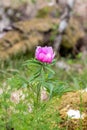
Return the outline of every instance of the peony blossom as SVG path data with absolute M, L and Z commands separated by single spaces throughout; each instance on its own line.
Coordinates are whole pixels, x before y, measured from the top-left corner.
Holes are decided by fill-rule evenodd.
M 42 47 L 38 46 L 36 49 L 35 56 L 36 59 L 41 62 L 46 63 L 51 63 L 53 60 L 55 55 L 53 51 L 52 47 L 46 47 L 48 46 Z

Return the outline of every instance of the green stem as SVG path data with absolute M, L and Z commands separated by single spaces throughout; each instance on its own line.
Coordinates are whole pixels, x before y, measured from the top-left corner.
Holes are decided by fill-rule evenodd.
M 36 102 L 38 108 L 40 105 L 41 92 L 41 89 L 45 81 L 44 74 L 44 66 L 41 66 L 40 73 L 39 77 L 37 78 L 40 78 L 40 81 L 37 85 L 37 104 Z
M 40 84 L 37 84 L 37 100 L 36 104 L 37 108 L 38 108 L 40 104 L 40 100 L 41 90 L 40 91 L 41 87 Z

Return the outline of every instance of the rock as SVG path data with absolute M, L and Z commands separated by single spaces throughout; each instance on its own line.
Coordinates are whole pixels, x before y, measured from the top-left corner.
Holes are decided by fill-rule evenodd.
M 16 54 L 21 53 L 26 53 L 26 51 L 30 51 L 34 50 L 36 46 L 41 45 L 41 46 L 48 45 L 52 45 L 52 47 L 54 42 L 56 35 L 57 37 L 58 31 L 59 19 L 55 18 L 47 17 L 49 18 L 37 18 L 30 20 L 23 21 L 19 22 L 13 24 L 12 28 L 13 29 L 4 34 L 3 36 L 0 40 L 0 59 L 6 59 Z M 63 37 L 62 44 L 64 46 L 67 48 L 74 48 L 78 40 L 84 36 L 84 33 L 82 29 L 81 29 L 79 24 L 77 20 L 73 19 L 71 19 L 69 25 L 69 27 L 67 28 Z
M 36 17 L 41 18 L 46 17 L 44 18 L 49 17 L 53 17 L 58 18 L 60 14 L 60 9 L 55 6 L 56 5 L 51 6 L 47 5 L 49 6 L 46 6 L 38 10 Z
M 65 35 L 64 33 L 63 38 L 62 45 L 67 48 L 71 48 L 75 46 L 79 39 L 84 37 L 85 35 L 85 33 L 82 28 L 78 21 L 73 18 L 71 18 L 69 22 L 69 24 L 66 30 L 65 31 Z
M 60 114 L 63 121 L 61 123 L 61 128 L 63 127 L 67 127 L 68 130 L 74 130 L 82 128 L 80 129 L 85 130 L 87 130 L 87 91 L 86 91 L 87 89 L 83 89 L 85 90 L 81 90 L 76 92 L 69 92 L 66 94 L 62 96 L 61 102 L 59 108 Z
M 49 41 L 50 39 L 51 32 L 54 30 L 54 26 L 57 26 L 59 21 L 60 20 L 49 18 L 45 18 L 47 19 L 34 19 L 27 21 L 20 22 L 13 24 L 13 30 L 7 32 L 0 40 L 0 57 L 1 59 L 5 59 L 11 57 L 13 55 L 20 53 L 25 53 L 27 50 L 30 51 L 34 50 L 37 45 L 43 45 Z M 49 38 L 45 38 L 47 37 L 49 36 Z
M 56 63 L 56 67 L 58 67 L 58 68 L 66 71 L 70 71 L 71 69 L 71 68 L 68 64 L 63 61 L 59 61 Z
M 25 99 L 25 95 L 23 94 L 22 90 L 18 90 L 13 92 L 12 91 L 10 99 L 14 104 L 17 104 L 21 101 L 19 100 L 24 100 Z

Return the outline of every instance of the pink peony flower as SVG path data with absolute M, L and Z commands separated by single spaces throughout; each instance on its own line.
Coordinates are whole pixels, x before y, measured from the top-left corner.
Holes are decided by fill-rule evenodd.
M 44 63 L 51 63 L 53 60 L 55 55 L 53 51 L 52 47 L 46 47 L 48 46 L 42 47 L 39 46 L 36 48 L 35 57 L 38 61 L 40 61 Z

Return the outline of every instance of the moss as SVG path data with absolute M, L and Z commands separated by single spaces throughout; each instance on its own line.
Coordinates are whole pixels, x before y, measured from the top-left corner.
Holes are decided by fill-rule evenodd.
M 59 107 L 58 108 L 58 109 L 60 112 L 61 117 L 63 121 L 62 120 L 61 127 L 61 128 L 65 126 L 66 128 L 67 126 L 68 130 L 74 130 L 83 128 L 82 129 L 82 130 L 86 130 L 87 128 L 87 92 L 83 91 L 79 91 L 75 92 L 70 92 L 65 95 L 62 96 L 61 103 Z M 67 117 L 68 115 L 67 116 L 67 111 L 71 109 L 75 110 L 79 110 L 83 116 L 83 118 L 77 119 Z
M 36 17 L 38 18 L 42 18 L 53 17 L 59 17 L 59 10 L 54 6 L 45 6 L 45 7 L 39 10 Z
M 19 22 L 14 24 L 14 28 L 15 28 L 21 32 L 25 33 L 26 34 L 32 33 L 32 31 L 36 31 L 43 32 L 47 31 L 53 27 L 53 26 L 58 24 L 59 22 L 59 20 L 58 19 L 48 18 L 42 19 L 44 18 L 39 19 L 35 18 L 36 19 L 33 19 L 29 21 Z
M 23 53 L 27 51 L 28 50 L 30 51 L 38 45 L 44 45 L 48 44 L 48 46 L 50 41 L 52 43 L 50 44 L 51 46 L 57 36 L 57 32 L 59 23 L 59 19 L 57 19 L 49 17 L 50 18 L 43 18 L 37 19 L 37 18 L 27 21 L 22 21 L 14 24 L 13 26 L 13 30 L 6 33 L 4 37 L 0 39 L 0 58 L 3 59 L 5 58 L 3 57 L 9 57 L 15 54 L 18 54 L 19 52 Z M 78 39 L 82 37 L 83 37 L 84 33 L 80 28 L 79 24 L 78 23 L 75 19 L 71 19 L 71 20 L 67 29 L 66 30 L 65 35 L 63 37 L 62 45 L 66 47 L 67 48 L 73 48 L 76 44 Z
M 45 19 L 33 19 L 29 21 L 24 21 L 16 23 L 13 26 L 14 30 L 10 31 L 6 34 L 5 35 L 4 37 L 0 39 L 0 55 L 1 53 L 0 58 L 2 59 L 6 59 L 7 57 L 11 57 L 13 55 L 20 53 L 25 53 L 28 49 L 28 51 L 32 51 L 37 45 L 43 45 L 45 41 L 44 38 L 45 33 L 47 32 L 49 35 L 49 30 L 53 31 L 54 25 L 57 25 L 58 24 L 58 20 L 56 20 L 51 18 L 47 18 Z M 46 37 L 45 38 L 46 40 Z
M 68 26 L 66 30 L 65 31 L 65 35 L 63 35 L 63 38 L 62 45 L 67 48 L 73 48 L 77 43 L 78 39 L 79 39 L 85 36 L 85 34 L 80 25 L 78 21 L 72 18 L 70 21 Z M 67 35 L 66 36 L 66 34 L 67 34 Z

